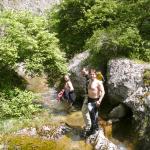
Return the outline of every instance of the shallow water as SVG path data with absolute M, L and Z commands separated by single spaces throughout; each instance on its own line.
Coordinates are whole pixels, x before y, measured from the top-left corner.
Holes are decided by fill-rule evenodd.
M 68 124 L 76 130 L 79 130 L 72 133 L 71 133 L 69 137 L 70 141 L 68 141 L 71 149 L 75 147 L 76 147 L 75 150 L 79 150 L 79 146 L 81 150 L 84 150 L 87 145 L 84 141 L 80 139 L 79 132 L 82 128 L 84 125 L 84 124 L 82 116 L 81 109 L 77 109 L 73 112 L 70 110 L 68 104 L 65 102 L 59 102 L 55 99 L 56 97 L 55 90 L 53 89 L 51 89 L 51 93 L 53 93 L 54 99 L 48 100 L 47 105 L 49 105 L 50 111 L 51 109 L 52 116 L 51 120 L 54 122 L 64 122 Z M 106 137 L 110 140 L 115 144 L 117 145 L 120 150 L 133 150 L 133 146 L 130 135 L 131 135 L 130 132 L 132 132 L 130 126 L 131 124 L 130 119 L 126 119 L 119 122 L 117 122 L 110 124 L 104 120 L 103 121 L 100 117 L 99 120 L 99 127 L 100 125 L 103 129 Z M 46 96 L 45 99 L 47 99 Z M 62 142 L 63 144 L 63 139 Z M 84 144 L 84 148 L 83 146 Z
M 60 140 L 56 141 L 47 141 L 49 140 L 43 141 L 43 140 L 36 137 L 35 138 L 31 137 L 22 136 L 20 137 L 5 135 L 3 140 L 2 138 L 0 147 L 1 149 L 8 145 L 12 145 L 10 149 L 16 149 L 16 145 L 18 146 L 17 149 L 33 149 L 36 147 L 35 149 L 38 150 L 42 149 L 69 150 L 91 150 L 94 148 L 93 147 L 80 138 L 79 134 L 84 124 L 82 116 L 81 109 L 77 108 L 70 109 L 70 108 L 66 102 L 58 102 L 56 99 L 57 94 L 54 88 L 49 89 L 46 83 L 46 79 L 41 79 L 38 77 L 36 78 L 27 78 L 27 79 L 29 83 L 27 87 L 29 89 L 33 91 L 42 98 L 40 98 L 40 101 L 45 109 L 49 111 L 50 117 L 49 117 L 47 113 L 43 114 L 42 119 L 47 119 L 47 122 L 52 123 L 60 124 L 61 123 L 66 123 L 72 127 L 73 131 L 68 134 L 63 136 Z M 106 121 L 99 118 L 99 124 L 104 130 L 105 136 L 115 144 L 117 145 L 120 150 L 133 150 L 133 145 L 129 138 L 130 134 L 127 133 L 131 132 L 129 127 L 127 125 L 127 124 L 131 125 L 126 121 L 123 122 L 123 121 L 111 124 L 108 124 Z M 11 121 L 7 120 L 5 126 L 8 128 L 13 128 Z M 2 145 L 5 143 L 7 145 Z M 28 147 L 25 146 L 27 145 Z
M 1 142 L 0 147 L 0 148 L 5 150 L 9 149 L 28 150 L 33 149 L 40 150 L 42 149 L 47 150 L 51 149 L 60 150 L 91 150 L 94 148 L 89 144 L 85 143 L 85 141 L 80 139 L 79 133 L 80 133 L 81 128 L 83 125 L 83 121 L 81 111 L 75 108 L 71 110 L 68 104 L 64 102 L 58 102 L 56 99 L 56 94 L 54 89 L 50 89 L 43 93 L 39 93 L 37 94 L 42 96 L 41 97 L 40 101 L 44 106 L 45 110 L 46 108 L 50 115 L 49 121 L 48 119 L 47 123 L 52 124 L 56 124 L 66 123 L 70 126 L 71 126 L 73 130 L 69 133 L 65 135 L 56 142 L 56 141 L 45 140 L 41 139 L 38 137 L 30 137 L 25 135 L 23 136 L 17 136 L 10 134 L 5 134 L 0 141 Z M 4 128 L 13 128 L 15 124 L 15 120 L 6 120 L 4 124 Z M 42 120 L 44 117 L 46 118 L 48 114 L 43 112 L 43 116 Z M 36 116 L 37 118 L 40 116 Z

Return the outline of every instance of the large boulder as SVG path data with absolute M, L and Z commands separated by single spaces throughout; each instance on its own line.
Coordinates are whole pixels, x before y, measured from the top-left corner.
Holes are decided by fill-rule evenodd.
M 81 99 L 85 96 L 83 95 L 85 92 L 85 87 L 86 83 L 85 78 L 84 79 L 81 75 L 81 70 L 84 62 L 89 56 L 89 52 L 87 51 L 85 51 L 81 53 L 74 56 L 74 58 L 70 60 L 68 67 L 71 74 L 71 80 L 75 89 L 76 94 L 77 96 L 77 100 L 78 98 Z
M 126 59 L 113 59 L 115 60 L 110 60 L 108 64 L 108 83 L 107 81 L 108 88 L 108 95 L 111 100 L 112 103 L 116 103 L 116 102 L 125 104 L 127 106 L 132 110 L 134 119 L 137 123 L 138 134 L 141 139 L 145 141 L 146 142 L 150 148 L 150 132 L 148 132 L 150 128 L 150 77 L 150 64 L 142 64 L 136 63 L 133 61 Z
M 127 98 L 133 94 L 137 89 L 143 85 L 143 78 L 144 66 L 140 65 L 141 64 L 136 64 L 131 61 L 127 59 L 115 59 L 117 60 L 113 60 L 109 61 L 108 68 L 108 90 L 109 96 L 113 99 L 117 101 L 122 102 Z

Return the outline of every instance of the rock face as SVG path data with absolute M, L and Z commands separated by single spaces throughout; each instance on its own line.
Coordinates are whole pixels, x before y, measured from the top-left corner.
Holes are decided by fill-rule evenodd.
M 150 64 L 139 64 L 127 59 L 117 59 L 109 61 L 108 68 L 108 94 L 110 99 L 112 99 L 112 103 L 115 102 L 122 103 L 128 106 L 132 110 L 134 119 L 137 121 L 137 127 L 139 135 L 139 137 L 141 137 L 148 145 L 150 148 L 150 132 L 148 132 L 150 128 L 150 85 L 148 80 L 150 80 L 148 77 L 146 82 L 145 78 L 144 80 L 145 71 L 149 72 L 150 74 Z
M 44 10 L 47 9 L 54 4 L 61 2 L 59 1 L 61 0 L 1 0 L 0 3 L 0 7 L 5 9 L 18 10 L 27 10 L 35 13 L 42 14 L 43 14 Z
M 134 63 L 126 59 L 122 60 L 123 59 L 120 59 L 116 60 L 111 60 L 108 65 L 108 88 L 109 96 L 114 99 L 120 102 L 123 101 L 133 94 L 137 89 L 143 85 L 143 78 L 142 76 L 144 71 L 144 67 L 143 66 L 138 64 L 134 64 Z
M 81 53 L 74 56 L 74 58 L 70 60 L 69 65 L 68 67 L 70 71 L 74 73 L 78 76 L 80 76 L 80 71 L 82 67 L 83 62 L 89 57 L 89 52 L 87 51 L 85 51 Z
M 68 67 L 71 74 L 71 80 L 74 86 L 77 97 L 82 98 L 83 98 L 83 96 L 85 88 L 85 83 L 86 85 L 85 79 L 81 76 L 80 72 L 84 61 L 89 57 L 89 53 L 90 52 L 86 51 L 85 52 L 75 55 L 73 59 L 70 60 L 69 65 Z

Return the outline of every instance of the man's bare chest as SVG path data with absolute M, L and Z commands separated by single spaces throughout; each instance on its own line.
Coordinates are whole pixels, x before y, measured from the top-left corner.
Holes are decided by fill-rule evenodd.
M 88 89 L 91 90 L 97 90 L 98 88 L 97 83 L 95 82 L 90 82 L 88 86 Z

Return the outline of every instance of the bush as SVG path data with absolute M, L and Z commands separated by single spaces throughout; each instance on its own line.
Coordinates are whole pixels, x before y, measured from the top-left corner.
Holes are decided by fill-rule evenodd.
M 111 57 L 116 57 L 120 56 L 139 59 L 146 61 L 150 61 L 149 38 L 149 0 L 139 0 L 135 1 L 127 0 L 129 1 L 109 0 L 110 1 L 102 0 L 89 1 L 69 0 L 65 0 L 57 7 L 49 17 L 49 24 L 53 23 L 50 28 L 55 30 L 58 34 L 60 41 L 68 56 L 73 55 L 79 52 L 83 51 L 83 48 L 86 42 L 91 44 L 86 44 L 85 50 L 91 49 L 92 55 L 97 55 L 97 51 L 98 50 L 100 55 L 99 59 L 103 59 L 107 60 Z
M 59 46 L 59 40 L 56 38 L 55 33 L 49 33 L 47 29 L 48 29 L 48 25 L 47 21 L 44 17 L 40 16 L 36 16 L 30 13 L 26 12 L 2 11 L 0 14 L 0 77 L 1 75 L 0 82 L 0 109 L 1 111 L 0 118 L 15 117 L 20 117 L 22 116 L 29 117 L 35 112 L 39 110 L 37 105 L 33 104 L 32 101 L 34 98 L 33 93 L 25 91 L 24 80 L 20 77 L 18 75 L 15 71 L 18 64 L 24 62 L 26 71 L 30 74 L 34 76 L 35 75 L 39 75 L 45 73 L 48 77 L 51 85 L 53 84 L 67 71 L 65 55 L 64 53 L 60 51 Z
M 92 33 L 94 33 L 92 37 L 87 40 L 85 48 L 90 50 L 93 57 L 92 62 L 91 60 L 92 63 L 95 58 L 97 62 L 106 64 L 109 59 L 116 57 L 127 57 L 127 58 L 143 60 L 149 62 L 150 60 L 150 53 L 149 44 L 150 44 L 148 40 L 149 36 L 149 30 L 143 29 L 144 26 L 148 27 L 148 18 L 147 14 L 148 10 L 148 1 L 140 1 L 140 0 L 135 2 L 129 1 L 128 2 L 124 1 L 116 1 L 112 0 L 112 1 L 105 2 L 107 1 L 97 1 L 93 7 L 91 7 L 91 10 L 87 11 L 86 16 L 88 16 L 88 23 L 93 24 L 93 28 L 97 29 Z M 105 7 L 101 6 L 105 5 Z M 106 27 L 106 23 L 107 21 L 107 25 Z
M 0 68 L 9 68 L 14 69 L 15 66 L 20 62 L 24 62 L 26 67 L 26 70 L 30 72 L 30 74 L 41 74 L 46 72 L 51 80 L 52 81 L 56 81 L 59 77 L 61 75 L 65 73 L 67 69 L 66 68 L 66 63 L 65 54 L 60 51 L 59 46 L 59 40 L 56 38 L 55 33 L 49 33 L 47 29 L 48 28 L 48 24 L 46 19 L 45 18 L 40 16 L 36 16 L 26 12 L 17 12 L 17 13 L 9 11 L 4 11 L 0 13 L 0 27 L 2 31 L 1 34 L 0 41 Z M 54 73 L 55 70 L 55 75 Z
M 0 118 L 4 118 L 15 117 L 31 117 L 32 114 L 40 110 L 38 105 L 36 103 L 36 105 L 32 103 L 33 99 L 35 99 L 35 96 L 30 92 L 26 91 L 22 91 L 16 88 L 17 89 L 11 90 L 4 90 L 1 92 L 0 93 L 0 108 L 1 112 L 0 114 Z

